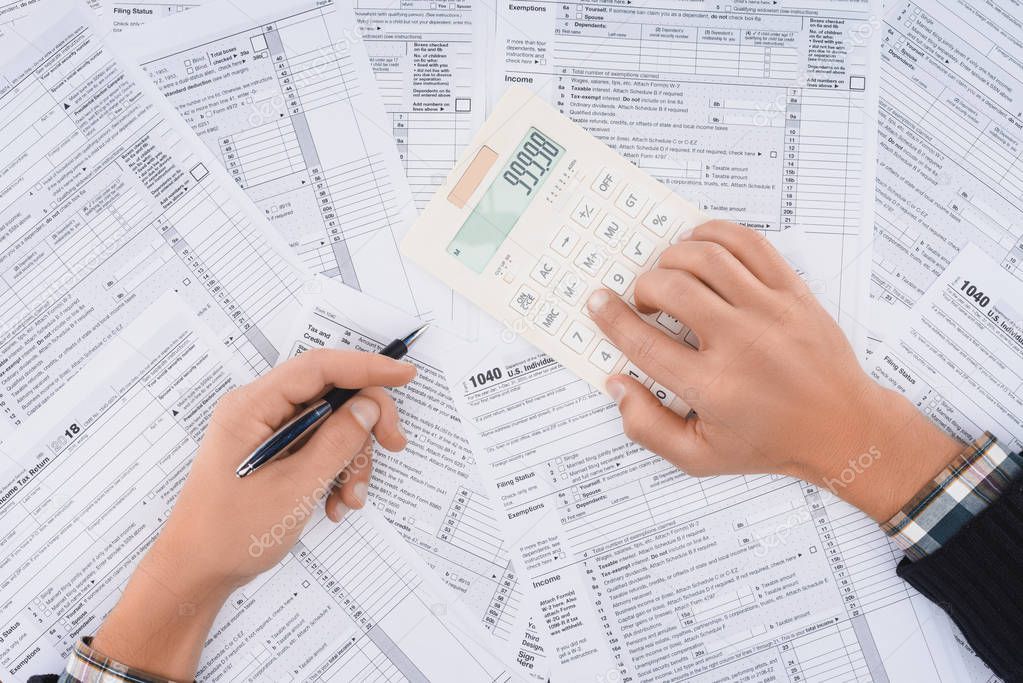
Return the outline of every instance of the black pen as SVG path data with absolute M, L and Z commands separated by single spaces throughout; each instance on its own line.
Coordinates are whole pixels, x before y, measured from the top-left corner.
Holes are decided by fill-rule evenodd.
M 358 393 L 359 389 L 334 388 L 327 392 L 322 399 L 283 426 L 264 442 L 236 468 L 236 477 L 243 478 L 270 462 L 285 451 L 295 442 L 312 431 L 330 415 Z M 428 324 L 419 328 L 403 338 L 394 340 L 378 353 L 396 360 L 403 358 L 415 342 L 427 328 Z

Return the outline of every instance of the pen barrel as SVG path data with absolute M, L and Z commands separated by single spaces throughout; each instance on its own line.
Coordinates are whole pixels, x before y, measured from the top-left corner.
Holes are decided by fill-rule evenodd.
M 323 400 L 307 409 L 294 418 L 257 448 L 253 453 L 236 471 L 237 476 L 245 476 L 249 473 L 263 466 L 287 451 L 289 447 L 317 426 L 330 415 L 333 410 L 327 401 Z
M 408 348 L 402 340 L 394 340 L 380 351 L 380 355 L 386 356 L 393 359 L 398 360 L 404 357 L 408 352 Z

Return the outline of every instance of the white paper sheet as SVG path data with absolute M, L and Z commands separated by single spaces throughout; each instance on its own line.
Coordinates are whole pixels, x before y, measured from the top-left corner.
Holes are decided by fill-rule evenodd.
M 78 637 L 94 633 L 166 518 L 187 473 L 218 396 L 249 377 L 216 352 L 218 344 L 174 296 L 165 297 L 114 338 L 46 408 L 32 417 L 4 449 L 0 480 L 0 604 L 4 604 L 5 630 L 0 645 L 2 678 L 23 681 L 28 675 L 60 672 Z M 318 505 L 303 512 L 313 517 L 297 545 L 281 564 L 233 594 L 214 625 L 197 673 L 199 681 L 368 680 L 450 681 L 455 680 L 509 680 L 483 643 L 486 636 L 465 615 L 459 597 L 443 586 L 374 508 L 349 515 L 339 526 L 328 521 Z
M 28 36 L 28 49 L 0 68 L 0 355 L 0 440 L 42 406 L 108 340 L 166 291 L 177 291 L 215 332 L 220 344 L 255 372 L 272 367 L 280 354 L 269 340 L 288 324 L 307 276 L 265 220 L 142 73 L 101 42 L 79 3 L 55 2 L 18 23 L 19 35 Z
M 396 245 L 417 214 L 398 154 L 350 3 L 305 1 L 284 4 L 263 0 L 243 4 L 216 2 L 118 36 L 236 181 L 259 206 L 309 270 L 331 276 L 421 318 L 435 321 L 465 335 L 468 312 L 445 286 L 400 259 Z
M 419 367 L 418 377 L 407 387 L 392 391 L 410 444 L 399 455 L 375 448 L 370 499 L 409 544 L 459 596 L 476 621 L 490 633 L 495 645 L 522 676 L 547 681 L 546 665 L 536 630 L 529 622 L 530 613 L 523 604 L 518 576 L 508 557 L 510 549 L 494 517 L 495 512 L 477 472 L 475 461 L 457 414 L 439 359 L 445 355 L 444 337 L 429 329 L 417 342 L 407 358 Z M 312 348 L 339 348 L 376 352 L 396 337 L 405 335 L 417 326 L 415 319 L 334 281 L 323 281 L 323 289 L 299 317 L 285 347 L 291 357 Z
M 824 489 L 779 476 L 689 477 L 624 437 L 617 407 L 550 359 L 517 342 L 498 342 L 489 348 L 466 348 L 450 356 L 452 388 L 501 523 L 513 545 L 512 556 L 539 616 L 552 680 L 712 681 L 825 680 L 958 680 L 963 664 L 948 645 L 944 619 L 894 574 L 901 555 L 874 522 Z
M 880 0 L 855 3 L 807 3 L 784 0 L 773 3 L 731 5 L 707 0 L 680 4 L 655 0 L 602 4 L 544 1 L 476 4 L 477 51 L 488 64 L 479 74 L 492 105 L 510 82 L 530 87 L 604 142 L 713 216 L 738 221 L 765 233 L 805 276 L 816 293 L 858 346 L 864 340 L 873 218 L 863 207 L 873 205 Z
M 485 105 L 476 75 L 477 65 L 473 45 L 473 10 L 470 2 L 418 2 L 393 5 L 355 0 L 354 9 L 363 42 L 382 96 L 387 118 L 372 123 L 391 130 L 417 206 L 421 209 L 441 184 L 457 159 L 461 149 L 482 122 Z M 110 2 L 106 15 L 111 32 L 131 34 L 152 23 L 204 4 L 194 0 L 183 4 L 163 4 L 151 2 Z
M 972 441 L 987 431 L 995 435 L 1008 451 L 1018 452 L 1023 444 L 1023 347 L 1023 281 L 1004 268 L 978 245 L 966 244 L 921 298 L 917 299 L 910 314 L 889 331 L 888 341 L 877 345 L 868 366 L 874 379 L 905 394 L 935 423 L 962 441 Z M 969 680 L 988 681 L 992 675 L 956 630 L 953 636 L 969 671 Z
M 871 293 L 874 299 L 873 333 L 885 339 L 967 243 L 975 244 L 993 258 L 996 266 L 1023 281 L 1023 80 L 1023 33 L 1020 29 L 1018 7 L 1010 2 L 959 0 L 947 3 L 892 2 L 887 5 L 884 27 L 874 262 Z

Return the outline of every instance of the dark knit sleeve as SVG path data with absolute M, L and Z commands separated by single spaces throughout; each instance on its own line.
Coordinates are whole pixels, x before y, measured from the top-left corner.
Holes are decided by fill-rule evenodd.
M 1016 478 L 999 498 L 964 526 L 935 552 L 916 561 L 902 560 L 897 573 L 917 590 L 948 613 L 976 652 L 995 673 L 1007 681 L 1023 681 L 1023 478 Z

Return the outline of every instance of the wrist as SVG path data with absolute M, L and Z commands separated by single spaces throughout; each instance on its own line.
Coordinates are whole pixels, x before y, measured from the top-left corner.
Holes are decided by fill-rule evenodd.
M 856 417 L 850 420 L 834 456 L 810 473 L 809 480 L 827 489 L 862 510 L 880 523 L 887 521 L 963 448 L 963 444 L 949 436 L 931 422 L 904 396 L 871 383 L 849 413 Z
M 216 617 L 234 587 L 228 582 L 203 572 L 188 560 L 188 553 L 172 547 L 173 543 L 161 535 L 140 562 L 117 604 L 104 621 L 91 645 L 99 652 L 125 665 L 173 680 L 192 680 L 206 639 Z

